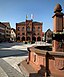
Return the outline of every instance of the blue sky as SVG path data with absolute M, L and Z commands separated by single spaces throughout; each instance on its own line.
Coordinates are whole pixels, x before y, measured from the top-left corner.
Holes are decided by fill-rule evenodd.
M 46 30 L 50 28 L 52 31 L 53 29 L 53 21 L 52 17 L 54 14 L 54 8 L 58 2 L 59 3 L 60 3 L 63 9 L 64 7 L 64 0 L 0 0 L 0 22 L 10 22 L 11 27 L 16 28 L 16 23 L 21 22 L 26 20 L 26 13 L 28 15 L 28 19 L 31 19 L 30 15 L 33 14 L 34 16 L 33 22 L 34 21 L 38 21 L 43 22 L 42 30 L 45 32 Z M 63 11 L 61 12 L 64 12 L 64 8 Z

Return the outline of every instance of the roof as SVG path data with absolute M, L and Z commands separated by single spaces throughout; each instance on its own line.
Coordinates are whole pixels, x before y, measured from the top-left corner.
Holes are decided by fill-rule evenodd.
M 9 26 L 10 28 L 10 23 L 8 22 L 2 22 L 5 26 Z
M 54 13 L 59 12 L 63 11 L 62 10 L 62 8 L 60 4 L 57 4 L 54 9 Z
M 42 24 L 40 25 L 44 24 L 42 22 L 38 22 L 30 20 L 26 20 L 26 22 L 28 22 L 32 21 L 33 24 Z M 25 22 L 20 22 L 18 23 L 15 24 L 21 24 L 25 25 Z
M 6 27 L 6 25 L 1 22 L 0 23 L 1 24 Z
M 33 24 L 44 24 L 42 22 L 38 22 L 34 21 Z
M 9 22 L 1 22 L 7 26 L 8 24 L 9 26 Z
M 45 34 L 50 31 L 52 33 L 54 32 L 49 29 L 45 32 Z
M 13 28 L 10 29 L 13 30 L 15 32 L 17 31 Z
M 20 22 L 18 23 L 15 24 L 21 24 L 25 25 L 25 22 Z

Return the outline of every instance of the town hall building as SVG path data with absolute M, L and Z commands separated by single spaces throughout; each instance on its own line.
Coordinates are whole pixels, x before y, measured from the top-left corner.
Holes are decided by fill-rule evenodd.
M 42 24 L 44 23 L 40 22 L 36 22 L 32 20 L 27 20 L 24 22 L 16 23 L 16 35 L 17 41 L 22 42 L 29 42 L 42 41 Z

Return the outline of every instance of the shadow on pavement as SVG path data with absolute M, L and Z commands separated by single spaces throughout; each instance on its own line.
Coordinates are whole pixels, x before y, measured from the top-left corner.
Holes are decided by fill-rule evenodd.
M 22 43 L 10 43 L 6 42 L 4 43 L 0 43 L 0 48 L 5 48 L 3 47 L 7 48 L 10 48 L 14 46 L 20 46 L 24 44 Z
M 28 51 L 24 50 L 0 50 L 0 58 L 8 57 L 13 56 L 28 56 Z

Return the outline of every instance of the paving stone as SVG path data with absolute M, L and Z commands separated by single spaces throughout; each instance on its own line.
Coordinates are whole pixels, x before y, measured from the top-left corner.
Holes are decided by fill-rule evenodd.
M 22 74 L 12 67 L 12 66 L 2 59 L 0 59 L 0 65 L 1 67 L 8 76 L 9 77 L 24 77 L 23 74 Z
M 8 77 L 8 76 L 2 68 L 0 66 L 0 77 Z

